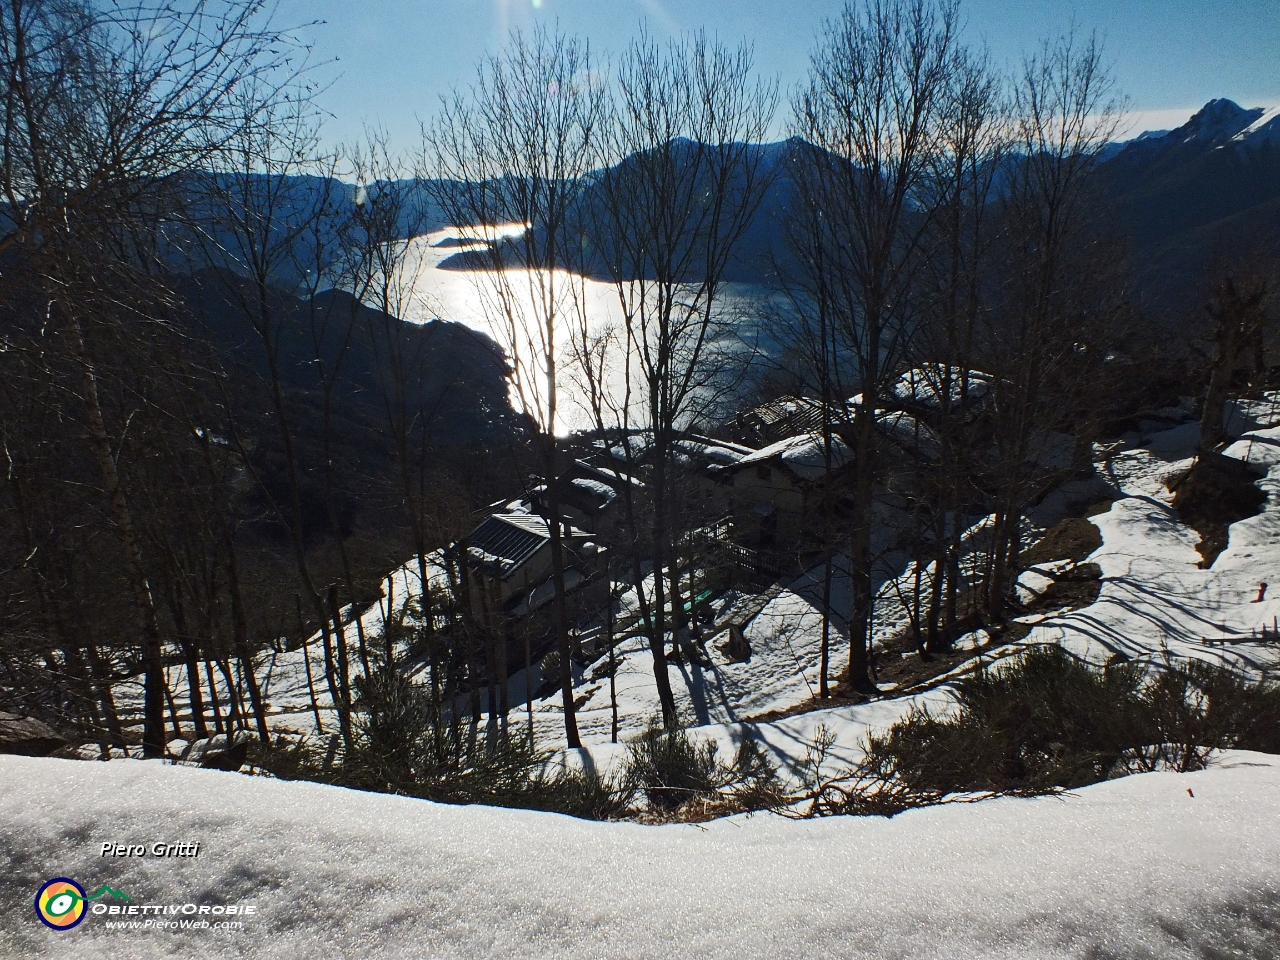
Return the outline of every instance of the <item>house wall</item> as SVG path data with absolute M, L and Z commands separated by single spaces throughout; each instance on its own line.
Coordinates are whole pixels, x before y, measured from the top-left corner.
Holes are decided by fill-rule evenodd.
M 683 494 L 689 503 L 685 504 L 703 516 L 722 515 L 730 510 L 733 499 L 732 495 L 733 489 L 732 485 L 696 472 L 682 479 Z
M 478 615 L 482 614 L 484 602 L 499 609 L 516 593 L 537 586 L 551 576 L 552 568 L 550 544 L 546 543 L 509 578 L 499 579 L 473 570 L 472 575 L 478 585 L 482 581 L 486 600 L 482 600 L 478 590 L 472 590 L 472 605 L 474 612 Z
M 776 467 L 769 467 L 769 478 L 761 478 L 756 467 L 751 466 L 738 470 L 734 477 L 733 498 L 736 504 L 748 504 L 748 509 L 758 503 L 767 503 L 777 510 L 798 512 L 804 509 L 805 498 L 803 492 L 789 474 Z

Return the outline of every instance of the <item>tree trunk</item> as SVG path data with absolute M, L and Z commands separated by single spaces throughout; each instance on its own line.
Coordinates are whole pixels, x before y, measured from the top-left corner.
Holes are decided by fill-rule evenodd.
M 345 746 L 348 750 L 352 747 L 350 670 L 346 638 L 346 631 L 342 621 L 336 584 L 331 584 L 327 592 L 327 599 L 333 623 L 338 686 L 340 697 L 339 718 Z
M 146 575 L 141 546 L 135 532 L 132 516 L 117 469 L 99 399 L 95 369 L 87 351 L 79 318 L 67 311 L 70 348 L 79 366 L 91 449 L 103 479 L 104 487 L 125 561 L 125 573 L 130 585 L 140 635 L 144 676 L 144 710 L 143 755 L 149 758 L 161 757 L 165 750 L 164 714 L 166 681 L 163 668 L 161 640 L 151 589 Z
M 877 689 L 870 676 L 870 622 L 873 599 L 873 591 L 871 547 L 873 493 L 872 484 L 872 463 L 874 436 L 873 399 L 859 413 L 855 428 L 857 432 L 853 534 L 850 546 L 852 595 L 849 622 L 850 656 L 846 680 L 850 688 L 860 693 L 876 693 Z
M 668 671 L 665 643 L 666 621 L 666 604 L 663 562 L 666 555 L 667 524 L 665 488 L 666 478 L 664 466 L 665 456 L 665 444 L 658 444 L 654 466 L 653 485 L 654 507 L 652 554 L 654 561 L 654 590 L 650 630 L 650 641 L 656 685 L 659 696 L 665 729 L 672 730 L 678 725 L 678 717 Z
M 317 735 L 323 737 L 325 733 L 319 710 L 309 652 L 309 640 L 307 630 L 302 616 L 301 599 L 299 595 L 295 593 L 295 604 L 299 635 L 301 639 L 301 645 L 310 703 L 316 723 Z
M 575 711 L 572 669 L 572 648 L 569 628 L 565 582 L 564 552 L 560 511 L 558 466 L 555 448 L 555 436 L 547 437 L 546 462 L 549 468 L 547 482 L 550 543 L 554 592 L 555 625 L 560 655 L 560 676 L 566 743 L 571 750 L 581 746 Z
M 1211 363 L 1209 380 L 1201 415 L 1199 451 L 1201 455 L 1213 452 L 1226 438 L 1224 415 L 1226 401 L 1230 390 L 1232 370 L 1236 352 L 1235 324 L 1226 322 L 1225 318 L 1219 321 L 1215 337 L 1215 352 Z

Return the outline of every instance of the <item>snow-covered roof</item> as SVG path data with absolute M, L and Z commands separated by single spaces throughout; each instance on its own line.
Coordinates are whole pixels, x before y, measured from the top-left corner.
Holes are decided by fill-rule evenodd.
M 959 404 L 964 397 L 972 404 L 981 400 L 990 392 L 990 375 L 976 371 L 968 371 L 967 378 L 963 368 L 936 363 L 928 363 L 907 370 L 890 388 L 890 393 L 900 402 L 935 410 L 940 408 L 945 382 L 949 379 L 945 389 L 951 405 Z
M 599 501 L 601 505 L 607 505 L 617 498 L 617 491 L 607 483 L 589 477 L 575 477 L 569 480 L 569 485 L 578 490 Z
M 819 401 L 805 397 L 784 395 L 740 413 L 726 424 L 726 428 L 741 439 L 749 438 L 757 442 L 775 441 L 786 436 L 793 436 L 819 428 L 822 421 L 822 406 Z
M 491 568 L 503 579 L 510 576 L 538 552 L 551 536 L 546 519 L 536 515 L 521 513 L 501 513 L 489 516 L 473 530 L 467 539 L 468 555 L 474 562 Z M 568 526 L 566 533 L 570 538 L 587 536 L 583 531 Z
M 819 412 L 821 408 L 819 402 L 810 398 L 790 396 L 783 396 L 774 400 L 751 409 L 748 413 L 758 418 L 764 423 L 771 424 L 789 420 Z
M 733 443 L 728 440 L 720 440 L 710 436 L 704 436 L 700 434 L 689 434 L 690 442 L 706 444 L 710 447 L 715 447 L 729 453 L 735 453 L 740 457 L 748 457 L 755 452 L 755 448 L 741 443 Z
M 825 444 L 821 433 L 813 432 L 779 441 L 740 459 L 736 466 L 741 468 L 753 465 L 761 465 L 775 461 L 788 469 L 801 479 L 810 480 L 818 479 L 825 475 L 826 469 Z M 835 470 L 852 460 L 852 451 L 839 436 L 833 434 L 831 438 L 831 464 Z
M 641 433 L 635 433 L 627 436 L 611 440 L 595 440 L 593 446 L 617 462 L 642 462 L 649 450 L 649 439 Z
M 877 430 L 901 446 L 931 460 L 936 460 L 940 454 L 940 440 L 930 427 L 907 413 L 899 412 L 878 413 L 876 420 Z
M 753 448 L 734 443 L 697 436 L 675 440 L 673 446 L 683 457 L 686 462 L 696 463 L 701 462 L 719 466 L 730 466 L 739 462 L 743 457 L 751 455 L 756 452 Z
M 485 512 L 490 515 L 499 514 L 536 514 L 530 500 L 523 496 L 516 498 L 496 501 L 488 506 Z M 528 492 L 535 493 L 542 488 L 535 486 Z
M 619 492 L 628 486 L 641 489 L 645 486 L 644 482 L 638 477 L 625 471 L 621 463 L 617 461 L 596 465 L 583 460 L 576 460 L 571 471 L 572 475 L 591 478 L 604 483 Z

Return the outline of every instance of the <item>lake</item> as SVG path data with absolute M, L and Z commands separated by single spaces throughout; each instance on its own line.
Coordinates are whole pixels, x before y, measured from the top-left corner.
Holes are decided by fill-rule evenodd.
M 627 403 L 627 373 L 620 346 L 626 316 L 617 285 L 561 273 L 550 277 L 526 270 L 506 270 L 501 278 L 488 271 L 441 269 L 440 264 L 463 248 L 474 235 L 452 227 L 411 240 L 402 276 L 403 285 L 410 295 L 401 312 L 405 319 L 422 322 L 435 318 L 459 322 L 491 337 L 517 362 L 522 390 L 512 389 L 514 406 L 539 411 L 538 422 L 546 422 L 547 398 L 543 368 L 544 343 L 542 303 L 554 303 L 560 317 L 555 326 L 554 348 L 558 358 L 556 432 L 562 434 L 595 426 L 596 420 L 573 345 L 585 321 L 589 339 L 613 331 L 612 347 L 606 351 L 604 382 L 608 406 L 619 412 Z M 774 308 L 764 287 L 751 284 L 726 284 L 713 312 L 723 323 L 712 347 L 720 357 L 739 368 L 753 356 L 768 332 L 762 320 Z M 723 377 L 700 384 L 697 394 L 699 404 L 710 404 L 732 392 Z M 644 417 L 636 405 L 636 378 L 633 371 L 630 409 L 631 425 L 643 425 Z M 617 423 L 620 414 L 606 412 L 605 423 Z M 508 236 L 523 228 L 516 224 L 500 231 Z

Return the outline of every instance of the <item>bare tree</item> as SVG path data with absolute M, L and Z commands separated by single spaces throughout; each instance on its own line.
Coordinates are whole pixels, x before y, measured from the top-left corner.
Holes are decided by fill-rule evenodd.
M 561 424 L 560 393 L 562 354 L 574 313 L 584 301 L 579 288 L 584 249 L 574 218 L 582 178 L 597 167 L 601 152 L 598 126 L 606 110 L 606 90 L 595 73 L 588 45 L 577 40 L 541 29 L 530 35 L 514 34 L 506 51 L 482 62 L 475 85 L 446 99 L 437 122 L 425 128 L 424 175 L 448 221 L 476 236 L 479 249 L 472 251 L 476 288 L 493 331 L 510 357 L 512 391 L 533 428 L 548 491 L 547 507 L 553 571 L 555 628 L 558 641 L 566 740 L 571 748 L 580 745 L 573 701 L 570 625 L 565 594 L 565 554 L 560 516 L 560 472 L 556 433 Z
M 962 588 L 960 565 L 964 509 L 972 497 L 973 476 L 978 467 L 971 419 L 975 404 L 990 388 L 981 372 L 974 370 L 979 333 L 989 304 L 986 288 L 995 272 L 993 256 L 997 222 L 998 180 L 1009 150 L 1010 118 L 1003 84 L 985 57 L 961 48 L 949 76 L 945 103 L 939 123 L 939 148 L 934 154 L 928 179 L 929 206 L 938 212 L 933 219 L 928 271 L 925 278 L 931 307 L 912 348 L 926 362 L 917 368 L 924 389 L 938 399 L 931 426 L 939 438 L 939 460 L 931 491 L 931 558 L 917 557 L 917 572 L 932 559 L 932 574 L 922 630 L 927 653 L 946 652 L 958 626 L 958 597 Z
M 413 195 L 402 187 L 406 172 L 400 160 L 391 154 L 385 131 L 367 129 L 364 142 L 348 150 L 357 193 L 354 212 L 344 236 L 346 283 L 354 294 L 353 307 L 362 303 L 373 308 L 365 313 L 364 333 L 375 357 L 381 399 L 398 466 L 400 497 L 412 530 L 422 592 L 420 602 L 432 660 L 429 676 L 437 708 L 439 703 L 438 665 L 431 635 L 433 623 L 427 553 L 427 459 L 432 412 L 424 406 L 423 392 L 425 339 L 408 340 L 401 334 L 402 319 L 410 314 L 421 262 L 413 246 L 422 224 L 422 212 Z M 388 664 L 394 660 L 393 646 L 388 642 L 383 653 Z
M 259 486 L 267 495 L 289 540 L 300 584 L 321 629 L 330 686 L 346 746 L 351 745 L 351 686 L 349 657 L 334 587 L 319 581 L 308 556 L 308 531 L 304 513 L 304 465 L 298 449 L 299 412 L 289 401 L 285 343 L 296 337 L 300 321 L 307 321 L 314 371 L 323 399 L 322 414 L 324 494 L 331 519 L 334 512 L 329 448 L 330 415 L 334 390 L 351 337 L 352 318 L 347 316 L 345 329 L 327 330 L 336 319 L 318 313 L 314 296 L 310 298 L 307 317 L 299 317 L 283 292 L 300 286 L 313 294 L 329 258 L 335 258 L 340 213 L 339 188 L 332 176 L 333 162 L 321 155 L 316 117 L 303 96 L 257 108 L 261 92 L 248 88 L 240 100 L 245 120 L 197 181 L 206 224 L 197 233 L 202 254 L 215 268 L 216 282 L 235 309 L 242 313 L 257 336 L 265 363 L 265 381 L 287 481 L 282 497 L 259 477 Z M 252 471 L 248 437 L 230 416 L 231 436 Z M 243 658 L 252 649 L 243 617 L 235 618 L 235 643 Z M 339 529 L 333 530 L 350 583 L 350 566 Z M 247 671 L 251 704 L 261 700 L 251 670 Z M 235 540 L 227 530 L 226 547 L 229 563 L 235 563 Z M 368 661 L 362 632 L 358 651 L 367 673 Z
M 931 160 L 939 148 L 939 130 L 957 45 L 957 5 L 925 0 L 873 0 L 862 7 L 848 5 L 837 19 L 826 24 L 811 62 L 809 80 L 793 101 L 795 133 L 814 147 L 799 175 L 806 200 L 799 208 L 816 257 L 800 262 L 809 265 L 815 304 L 838 332 L 854 370 L 843 380 L 856 384 L 862 395 L 846 428 L 855 458 L 851 552 L 852 608 L 849 619 L 850 656 L 846 682 L 856 691 L 874 691 L 869 672 L 869 629 L 874 594 L 871 546 L 872 489 L 876 474 L 875 413 L 887 380 L 901 356 L 917 317 L 914 281 L 920 266 L 929 215 L 924 189 Z
M 639 566 L 634 567 L 634 583 L 653 656 L 655 676 L 666 726 L 677 723 L 667 664 L 666 637 L 669 628 L 677 651 L 684 622 L 681 553 L 686 523 L 680 512 L 676 440 L 702 415 L 715 388 L 724 386 L 725 346 L 737 317 L 728 315 L 724 285 L 733 254 L 762 202 L 769 172 L 759 143 L 767 134 L 776 103 L 776 85 L 755 79 L 750 47 L 727 48 L 702 33 L 661 46 L 643 34 L 623 56 L 617 71 L 617 95 L 609 129 L 609 154 L 617 161 L 598 176 L 583 197 L 596 270 L 602 270 L 615 286 L 623 323 L 610 331 L 583 325 L 574 337 L 575 351 L 588 381 L 598 427 L 627 436 L 637 429 L 647 438 L 652 595 L 647 595 Z M 629 499 L 631 527 L 636 528 L 635 504 Z
M 104 333 L 128 335 L 156 321 L 170 297 L 148 268 L 156 254 L 153 225 L 177 209 L 171 190 L 174 173 L 198 167 L 243 126 L 240 95 L 254 81 L 278 90 L 270 78 L 285 75 L 289 42 L 262 17 L 263 5 L 253 1 L 201 2 L 183 9 L 145 4 L 52 3 L 45 0 L 8 0 L 0 10 L 0 109 L 4 111 L 0 187 L 5 199 L 0 250 L 22 266 L 5 274 L 6 294 L 20 284 L 45 303 L 46 333 L 55 328 L 76 374 L 70 397 L 78 407 L 85 440 L 99 471 L 103 496 L 121 550 L 141 644 L 145 686 L 143 747 L 149 757 L 163 753 L 166 688 L 156 604 L 130 497 L 116 459 L 119 438 L 103 404 L 98 340 Z
M 1002 219 L 1002 254 L 1014 268 L 999 309 L 993 312 L 987 352 L 992 359 L 1000 467 L 985 590 L 988 617 L 1000 619 L 1020 545 L 1022 508 L 1043 479 L 1030 466 L 1035 438 L 1053 419 L 1051 391 L 1046 390 L 1067 360 L 1081 349 L 1094 349 L 1099 356 L 1107 352 L 1101 341 L 1088 345 L 1091 324 L 1097 335 L 1112 318 L 1088 305 L 1092 278 L 1084 236 L 1092 208 L 1087 190 L 1101 150 L 1115 135 L 1121 109 L 1096 36 L 1083 41 L 1072 35 L 1045 42 L 1039 52 L 1025 60 L 1014 84 L 1014 155 L 1009 161 Z
M 1201 455 L 1214 452 L 1228 435 L 1224 418 L 1226 402 L 1242 368 L 1248 379 L 1256 380 L 1266 372 L 1264 335 L 1269 323 L 1268 311 L 1273 280 L 1263 268 L 1245 261 L 1228 266 L 1224 261 L 1217 264 L 1205 310 L 1213 322 L 1213 349 L 1208 363 L 1209 377 L 1201 416 L 1199 449 Z

